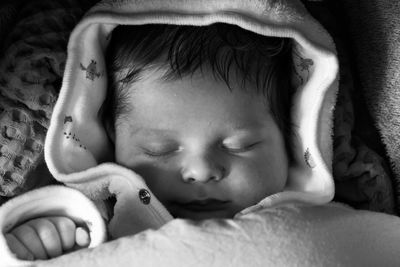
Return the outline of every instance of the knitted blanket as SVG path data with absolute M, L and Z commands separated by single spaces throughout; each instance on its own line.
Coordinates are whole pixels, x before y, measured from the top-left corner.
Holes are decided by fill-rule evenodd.
M 57 98 L 66 56 L 66 48 L 69 35 L 72 29 L 87 9 L 92 5 L 94 1 L 85 1 L 69 0 L 67 1 L 9 1 L 0 6 L 0 45 L 1 49 L 0 56 L 0 197 L 11 197 L 29 190 L 51 182 L 44 165 L 43 156 L 44 141 L 53 107 Z

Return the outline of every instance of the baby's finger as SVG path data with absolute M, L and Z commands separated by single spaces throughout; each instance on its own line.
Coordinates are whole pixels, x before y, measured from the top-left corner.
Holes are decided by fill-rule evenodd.
M 8 246 L 11 251 L 15 254 L 17 258 L 23 260 L 27 260 L 31 261 L 34 260 L 34 256 L 13 234 L 5 234 L 5 238 Z
M 76 226 L 74 222 L 74 221 L 67 217 L 49 217 L 49 218 L 55 226 L 57 228 L 61 241 L 63 251 L 68 251 L 73 248 L 73 247 L 75 243 L 75 236 Z
M 34 255 L 35 259 L 47 259 L 47 255 L 45 250 L 39 237 L 34 228 L 31 226 L 27 224 L 23 224 L 14 229 L 12 232 L 19 241 Z
M 78 227 L 75 234 L 76 244 L 81 247 L 87 247 L 90 243 L 90 237 L 88 232 L 87 231 L 87 230 L 82 227 Z
M 32 226 L 36 231 L 49 258 L 53 258 L 62 255 L 62 249 L 60 237 L 56 227 L 49 219 L 45 218 L 45 219 L 42 218 L 29 221 L 28 224 Z

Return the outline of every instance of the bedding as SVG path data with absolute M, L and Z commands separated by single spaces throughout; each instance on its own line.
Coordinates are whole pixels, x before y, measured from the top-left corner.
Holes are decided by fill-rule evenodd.
M 80 1 L 71 0 L 67 1 L 18 1 L 8 3 L 1 7 L 1 28 L 0 79 L 0 196 L 5 199 L 37 187 L 51 183 L 51 176 L 46 173 L 43 157 L 44 141 L 53 107 L 58 94 L 66 56 L 66 49 L 69 33 L 85 11 L 95 1 Z M 14 26 L 11 32 L 8 27 Z
M 100 245 L 94 248 L 77 251 L 48 261 L 23 262 L 12 259 L 7 262 L 7 253 L 3 253 L 0 260 L 1 266 L 36 266 L 40 267 L 49 266 L 65 267 L 74 266 L 78 267 L 115 266 L 238 266 L 349 266 L 399 266 L 400 221 L 397 217 L 369 211 L 356 211 L 339 203 L 331 203 L 323 206 L 290 205 L 252 213 L 235 220 L 226 219 L 198 221 L 174 220 L 156 231 L 148 230 L 136 235 L 120 238 Z M 85 207 L 92 205 L 79 192 L 61 186 L 56 192 L 60 196 L 75 196 L 75 200 L 68 203 L 54 203 L 53 208 L 61 209 L 66 214 L 75 215 L 93 222 L 92 232 L 102 230 L 101 222 L 91 215 L 92 207 L 87 214 L 78 214 L 73 205 L 79 203 Z M 22 208 L 28 202 L 26 198 L 18 200 Z M 46 200 L 56 199 L 58 195 L 47 195 Z M 31 195 L 37 192 L 31 191 Z
M 371 115 L 373 124 L 375 124 L 379 132 L 379 136 L 383 143 L 390 165 L 393 176 L 392 184 L 394 189 L 397 208 L 399 211 L 400 171 L 400 144 L 399 140 L 400 110 L 400 77 L 399 73 L 400 65 L 400 19 L 398 15 L 400 11 L 400 2 L 387 0 L 358 1 L 342 0 L 342 9 L 347 11 L 346 19 L 348 22 L 349 43 L 352 50 L 353 61 L 355 65 L 354 69 L 361 89 L 361 93 L 364 97 L 367 108 Z
M 341 20 L 337 19 L 344 16 L 343 9 L 336 0 L 325 3 L 315 3 L 307 7 L 315 17 L 331 34 L 335 42 L 338 53 L 340 68 L 340 85 L 334 117 L 334 149 L 333 172 L 336 187 L 335 200 L 348 204 L 355 208 L 383 212 L 390 214 L 398 214 L 398 203 L 395 197 L 398 193 L 394 186 L 396 180 L 391 171 L 386 158 L 386 153 L 380 141 L 380 137 L 368 112 L 362 92 L 362 87 L 357 82 L 354 71 L 354 57 L 349 42 L 352 38 L 348 35 L 346 26 L 349 22 L 349 18 Z
M 157 231 L 151 230 L 103 244 L 91 250 L 81 251 L 46 262 L 41 262 L 36 266 L 133 266 L 236 266 L 349 266 L 399 266 L 400 238 L 399 228 L 400 222 L 397 217 L 369 211 L 355 211 L 339 204 L 331 204 L 324 206 L 290 206 L 277 208 L 248 215 L 238 220 L 208 220 L 201 222 L 178 220 L 165 225 Z
M 389 233 L 398 227 L 395 217 L 366 212 L 356 213 L 344 207 L 335 206 L 328 208 L 329 214 L 325 213 L 317 207 L 298 207 L 273 210 L 269 220 L 278 224 L 270 223 L 271 229 L 261 223 L 258 229 L 270 229 L 266 231 L 277 238 L 270 239 L 278 243 L 259 244 L 274 248 L 274 244 L 282 244 L 283 247 L 293 244 L 296 249 L 278 249 L 271 251 L 271 255 L 266 255 L 266 262 L 270 259 L 270 264 L 288 264 L 295 258 L 306 264 L 327 265 L 344 248 L 354 248 L 356 244 L 366 244 L 357 248 L 363 257 L 355 259 L 343 258 L 342 262 L 337 262 L 339 266 L 352 266 L 352 260 L 366 260 L 360 264 L 373 261 L 367 255 L 373 255 L 372 251 L 384 247 L 388 248 L 385 253 L 390 253 L 379 260 L 386 259 L 388 266 L 398 264 L 394 256 L 390 251 L 398 253 L 396 249 L 398 237 Z M 342 69 L 342 78 L 337 107 L 335 111 L 335 144 L 333 169 L 337 187 L 336 198 L 359 208 L 381 211 L 388 213 L 395 213 L 394 193 L 390 172 L 385 166 L 384 158 L 365 144 L 364 140 L 353 135 L 354 127 L 354 108 L 353 104 L 354 88 L 349 67 L 345 61 L 348 55 L 344 55 L 341 59 Z M 159 258 L 166 262 L 177 263 L 173 257 L 168 258 L 168 248 L 176 244 L 169 238 L 167 243 L 156 244 L 149 241 L 166 238 L 162 235 L 170 232 L 168 223 L 161 232 L 147 231 L 138 236 L 124 238 L 102 245 L 94 250 L 77 252 L 50 262 L 42 262 L 43 266 L 53 263 L 57 266 L 68 265 L 72 263 L 83 266 L 108 263 L 104 260 L 112 262 L 129 263 L 135 260 L 142 265 L 153 265 Z M 208 266 L 220 266 L 219 260 L 223 259 L 223 255 L 233 253 L 225 251 L 222 244 L 229 243 L 224 240 L 218 248 L 221 253 L 221 257 L 216 257 L 214 251 L 203 250 L 205 244 L 193 247 L 183 246 L 182 251 L 192 255 L 190 251 L 200 251 L 196 259 Z M 16 170 L 10 167 L 3 188 L 7 188 L 6 184 L 10 185 L 14 183 L 4 195 L 11 196 L 33 188 L 35 183 L 28 188 L 25 183 L 27 175 L 14 176 L 10 174 Z M 231 235 L 231 231 L 243 233 L 243 238 L 248 237 L 245 228 L 250 225 L 235 224 L 230 221 L 210 222 L 209 229 L 214 229 L 207 234 L 220 238 L 216 229 L 221 230 L 220 226 L 223 225 L 227 231 L 225 237 Z M 196 236 L 202 228 L 195 225 L 184 229 L 180 232 L 172 232 L 178 243 L 185 240 L 190 236 Z M 348 243 L 348 247 L 339 242 L 326 246 L 317 247 L 311 244 L 324 244 L 334 236 L 348 236 L 354 232 L 354 243 Z M 369 243 L 367 232 L 374 236 L 381 230 L 378 226 L 383 224 L 387 226 L 386 231 L 381 232 L 376 247 Z M 12 99 L 12 92 L 5 97 L 4 111 L 12 110 L 14 101 L 20 101 L 19 97 Z M 252 247 L 245 251 L 236 254 L 242 259 L 246 258 L 239 256 L 248 254 L 253 255 L 265 255 L 264 251 L 258 251 Z M 293 225 L 295 216 L 308 217 L 305 221 L 310 228 L 300 225 Z M 96 260 L 97 256 L 115 249 L 116 253 L 106 259 Z M 285 241 L 284 232 L 289 229 L 300 232 L 299 235 L 291 233 Z M 330 227 L 335 230 L 331 230 L 332 236 L 321 235 L 321 231 Z M 52 107 L 40 114 L 48 119 L 52 111 Z M 151 256 L 147 253 L 155 252 L 147 247 L 157 248 L 158 257 Z M 135 248 L 131 258 L 124 256 L 128 249 Z M 333 220 L 317 220 L 320 213 Z M 298 237 L 305 242 L 300 244 L 293 241 L 293 237 Z M 31 139 L 42 140 L 39 134 L 32 134 Z M 9 126 L 13 122 L 4 119 L 2 125 Z M 27 102 L 28 111 L 35 110 L 35 106 L 30 106 Z M 358 229 L 356 225 L 364 225 L 368 222 L 366 228 Z M 308 233 L 314 233 L 306 236 L 300 234 L 306 229 Z M 283 250 L 289 251 L 286 256 L 279 255 Z M 61 77 L 62 68 L 54 75 Z M 29 158 L 34 162 L 38 164 L 38 158 Z M 2 147 L 8 148 L 9 143 L 2 143 Z M 304 250 L 305 244 L 309 246 L 309 250 Z M 263 264 L 255 261 L 254 266 Z M 257 215 L 250 220 L 257 221 Z M 48 69 L 45 69 L 42 73 L 47 74 Z M 341 47 L 339 43 L 336 38 L 337 46 Z M 300 254 L 289 254 L 294 251 Z M 354 257 L 361 255 L 355 252 Z M 320 255 L 326 255 L 322 260 Z M 20 104 L 17 110 L 21 110 Z M 143 243 L 149 246 L 143 247 Z M 315 232 L 309 229 L 316 229 Z

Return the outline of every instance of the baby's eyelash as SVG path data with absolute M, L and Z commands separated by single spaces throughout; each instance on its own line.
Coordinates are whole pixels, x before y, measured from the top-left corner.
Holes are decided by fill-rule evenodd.
M 224 145 L 223 144 L 223 148 L 229 151 L 229 152 L 236 153 L 246 152 L 253 149 L 255 147 L 259 144 L 261 143 L 261 141 L 259 142 L 251 143 L 251 144 L 236 148 L 231 147 Z
M 144 154 L 147 156 L 152 157 L 164 157 L 170 154 L 172 152 L 167 151 L 169 152 L 157 152 L 146 150 L 145 152 L 144 150 Z
M 149 157 L 154 158 L 158 158 L 170 156 L 174 153 L 178 151 L 178 149 L 169 149 L 156 151 L 151 149 L 146 148 L 142 148 L 144 154 Z

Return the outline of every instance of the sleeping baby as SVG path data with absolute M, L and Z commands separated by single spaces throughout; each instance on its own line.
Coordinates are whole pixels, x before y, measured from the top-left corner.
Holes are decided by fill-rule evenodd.
M 163 25 L 119 26 L 113 32 L 107 53 L 107 65 L 109 69 L 109 94 L 104 112 L 104 124 L 115 148 L 115 162 L 133 170 L 142 176 L 153 193 L 174 217 L 198 220 L 212 218 L 233 218 L 235 214 L 257 203 L 267 196 L 282 191 L 286 184 L 290 157 L 290 138 L 291 132 L 289 113 L 293 91 L 289 78 L 292 64 L 290 39 L 265 37 L 228 24 L 217 23 L 206 27 Z M 88 238 L 83 228 L 76 228 L 72 220 L 66 217 L 46 217 L 29 221 L 17 227 L 6 236 L 10 247 L 23 259 L 44 259 L 58 256 L 74 247 L 76 243 L 83 247 L 88 244 Z
M 69 174 L 94 170 L 103 163 L 112 162 L 139 175 L 148 188 L 140 191 L 140 198 L 144 205 L 151 205 L 158 200 L 171 217 L 187 220 L 234 219 L 247 214 L 287 203 L 326 204 L 333 198 L 334 188 L 329 164 L 331 159 L 331 116 L 335 100 L 337 64 L 329 38 L 323 30 L 308 20 L 302 26 L 294 22 L 297 17 L 279 16 L 279 12 L 267 15 L 265 21 L 255 4 L 252 10 L 237 11 L 244 8 L 239 1 L 233 2 L 225 1 L 228 11 L 223 11 L 219 20 L 214 17 L 206 23 L 196 23 L 196 15 L 189 21 L 163 21 L 158 17 L 150 24 L 131 21 L 127 11 L 116 7 L 115 24 L 105 23 L 91 32 L 78 27 L 77 33 L 71 40 L 62 90 L 54 112 L 47 140 L 47 159 L 51 170 L 56 180 Z M 88 229 L 67 216 L 43 216 L 21 222 L 5 235 L 9 247 L 20 260 L 50 259 L 88 246 L 91 238 Z M 107 199 L 103 207 L 108 207 L 105 218 L 106 223 L 113 217 L 115 201 Z M 95 44 L 89 50 L 88 41 L 81 41 L 80 30 Z M 320 32 L 307 36 L 296 33 L 303 30 Z M 277 7 L 267 1 L 272 11 Z M 104 136 L 98 132 L 96 127 L 104 130 Z M 79 157 L 70 155 L 85 155 L 85 161 Z M 71 146 L 75 154 L 67 154 Z M 138 211 L 137 217 L 147 217 Z M 135 5 L 127 3 L 127 10 Z M 242 13 L 237 20 L 235 12 Z M 207 11 L 209 6 L 198 7 Z M 228 5 L 238 5 L 233 10 Z M 79 39 L 74 47 L 71 42 Z M 213 8 L 225 8 L 222 4 Z M 287 5 L 293 9 L 302 7 Z

